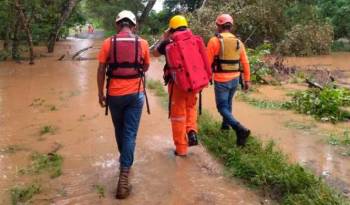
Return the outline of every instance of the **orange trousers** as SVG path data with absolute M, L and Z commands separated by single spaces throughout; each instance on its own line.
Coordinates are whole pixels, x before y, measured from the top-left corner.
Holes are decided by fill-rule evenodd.
M 195 93 L 191 93 L 180 90 L 176 85 L 169 84 L 168 89 L 171 96 L 170 113 L 170 117 L 171 121 L 173 138 L 176 148 L 176 152 L 181 155 L 187 154 L 188 148 L 188 144 L 187 133 L 192 130 L 197 132 L 197 108 L 196 110 L 197 97 Z

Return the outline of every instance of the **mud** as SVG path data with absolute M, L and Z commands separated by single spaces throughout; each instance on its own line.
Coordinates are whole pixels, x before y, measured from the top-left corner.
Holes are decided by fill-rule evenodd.
M 62 61 L 56 61 L 60 56 L 66 53 L 70 55 L 82 48 L 92 45 L 98 47 L 101 41 L 81 40 L 72 40 L 59 43 L 55 54 L 42 58 L 37 59 L 35 66 L 30 66 L 25 63 L 19 64 L 8 62 L 0 63 L 0 150 L 6 150 L 9 146 L 22 147 L 11 153 L 0 151 L 0 204 L 10 204 L 10 195 L 9 190 L 16 185 L 28 184 L 35 182 L 42 186 L 42 192 L 33 198 L 32 204 L 149 204 L 179 205 L 202 204 L 220 204 L 224 205 L 231 204 L 269 204 L 271 203 L 255 191 L 249 189 L 237 181 L 224 177 L 223 167 L 217 162 L 201 147 L 191 149 L 188 159 L 174 158 L 170 127 L 166 112 L 161 106 L 157 99 L 151 96 L 152 115 L 143 115 L 137 144 L 135 164 L 132 171 L 133 192 L 130 198 L 124 201 L 115 201 L 114 196 L 117 183 L 118 165 L 118 157 L 111 119 L 104 116 L 104 110 L 99 107 L 97 100 L 96 75 L 97 61 L 72 61 L 67 58 Z M 36 175 L 22 175 L 17 171 L 29 165 L 30 161 L 30 155 L 34 152 L 47 153 L 57 148 L 59 144 L 61 148 L 57 151 L 64 159 L 62 176 L 51 180 L 46 174 Z M 40 135 L 40 129 L 44 126 L 51 126 L 55 128 L 52 133 Z M 100 199 L 95 187 L 96 185 L 103 187 L 106 197 Z M 161 76 L 158 64 L 151 67 L 151 74 Z M 97 49 L 93 49 L 83 55 L 83 57 L 96 57 Z

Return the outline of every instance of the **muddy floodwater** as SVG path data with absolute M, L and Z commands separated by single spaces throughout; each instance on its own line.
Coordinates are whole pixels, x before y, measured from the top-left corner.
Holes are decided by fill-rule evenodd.
M 116 204 L 187 205 L 198 204 L 247 205 L 271 204 L 261 194 L 244 186 L 238 181 L 224 177 L 223 167 L 217 162 L 200 146 L 192 149 L 187 159 L 174 158 L 170 127 L 166 111 L 154 96 L 150 96 L 152 115 L 144 113 L 137 142 L 136 159 L 132 172 L 133 191 L 130 198 L 124 201 L 115 201 L 114 196 L 117 183 L 118 165 L 118 155 L 110 116 L 104 116 L 104 110 L 99 107 L 97 99 L 96 74 L 97 60 L 72 61 L 67 57 L 62 61 L 56 61 L 63 54 L 70 55 L 81 48 L 94 45 L 94 49 L 90 49 L 83 57 L 94 58 L 101 42 L 89 40 L 72 40 L 60 42 L 54 55 L 37 59 L 35 66 L 30 66 L 25 63 L 4 62 L 0 63 L 0 168 L 0 205 L 11 204 L 10 189 L 17 186 L 35 183 L 41 185 L 41 193 L 33 197 L 32 204 L 55 204 L 59 205 L 74 204 Z M 36 152 L 43 153 L 49 153 L 54 150 L 63 157 L 62 175 L 52 179 L 44 172 L 40 174 L 24 174 L 19 171 L 29 166 L 32 153 Z M 158 62 L 150 69 L 161 69 Z M 44 127 L 49 127 L 49 132 L 42 131 Z M 99 197 L 102 191 L 105 197 Z M 96 187 L 101 188 L 99 193 Z
M 97 60 L 94 60 L 102 41 L 89 39 L 83 40 L 72 39 L 58 43 L 55 55 L 46 55 L 36 60 L 35 66 L 30 66 L 26 63 L 0 62 L 0 204 L 11 204 L 10 189 L 16 186 L 36 183 L 41 185 L 41 193 L 33 197 L 32 204 L 56 204 L 60 205 L 73 204 L 120 204 L 133 205 L 137 204 L 164 205 L 245 205 L 274 204 L 257 191 L 247 188 L 242 182 L 226 177 L 222 166 L 208 154 L 202 146 L 191 148 L 189 158 L 174 158 L 170 127 L 167 117 L 167 112 L 156 97 L 150 95 L 151 115 L 144 113 L 137 141 L 135 164 L 133 168 L 131 181 L 133 188 L 131 197 L 124 201 L 115 201 L 114 196 L 117 183 L 118 165 L 118 155 L 110 116 L 104 116 L 104 110 L 98 106 L 96 79 Z M 349 122 L 334 125 L 327 123 L 319 123 L 309 117 L 285 111 L 258 109 L 243 102 L 235 102 L 234 112 L 238 119 L 253 130 L 253 135 L 265 141 L 274 140 L 279 148 L 288 156 L 291 162 L 297 162 L 308 168 L 348 196 L 350 191 L 350 157 L 342 155 L 340 150 L 328 143 L 330 133 L 342 131 L 350 127 Z M 32 153 L 49 153 L 54 150 L 63 157 L 62 176 L 52 179 L 46 174 L 21 174 L 20 170 L 29 166 Z M 276 100 L 285 100 L 287 92 L 299 89 L 304 85 L 284 85 L 280 87 L 267 86 L 259 87 L 255 97 Z M 336 63 L 335 67 L 350 70 L 349 61 L 350 53 L 343 53 L 330 58 L 326 63 L 321 62 L 325 57 L 310 59 L 289 59 L 293 63 L 310 64 L 317 62 L 324 64 Z M 219 119 L 215 106 L 213 88 L 209 87 L 203 94 L 204 109 L 208 110 Z M 154 79 L 161 79 L 163 62 L 153 59 L 148 76 Z M 91 45 L 94 47 L 81 56 L 82 61 L 72 61 L 69 56 L 80 49 Z M 101 197 L 96 187 L 101 187 L 106 197 Z M 51 128 L 47 134 L 41 131 L 46 127 Z M 63 61 L 56 60 L 64 54 L 66 55 Z M 305 125 L 304 129 L 300 129 L 300 125 Z

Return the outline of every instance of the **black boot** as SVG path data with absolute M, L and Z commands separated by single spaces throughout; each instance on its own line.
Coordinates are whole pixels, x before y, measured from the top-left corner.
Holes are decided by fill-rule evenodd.
M 228 125 L 223 122 L 222 121 L 221 128 L 219 128 L 223 131 L 228 131 L 230 129 L 229 125 Z
M 190 132 L 189 131 L 187 135 L 188 137 L 188 146 L 194 146 L 198 145 L 198 141 L 196 132 L 192 130 Z
M 241 125 L 239 125 L 233 129 L 236 131 L 237 139 L 236 143 L 238 147 L 244 147 L 246 145 L 247 139 L 249 136 L 251 132 L 250 130 Z

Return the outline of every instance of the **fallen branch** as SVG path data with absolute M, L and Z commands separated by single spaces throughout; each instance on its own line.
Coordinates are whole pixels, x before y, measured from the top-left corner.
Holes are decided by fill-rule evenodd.
M 58 61 L 62 61 L 65 57 L 67 55 L 63 54 L 58 60 Z
M 88 50 L 92 48 L 93 48 L 93 46 L 89 46 L 89 47 L 84 48 L 78 51 L 72 56 L 72 60 L 75 60 L 76 57 Z
M 317 83 L 318 82 L 313 82 L 309 79 L 306 79 L 306 83 L 307 83 L 309 87 L 317 88 L 321 90 L 323 90 L 324 87 Z

